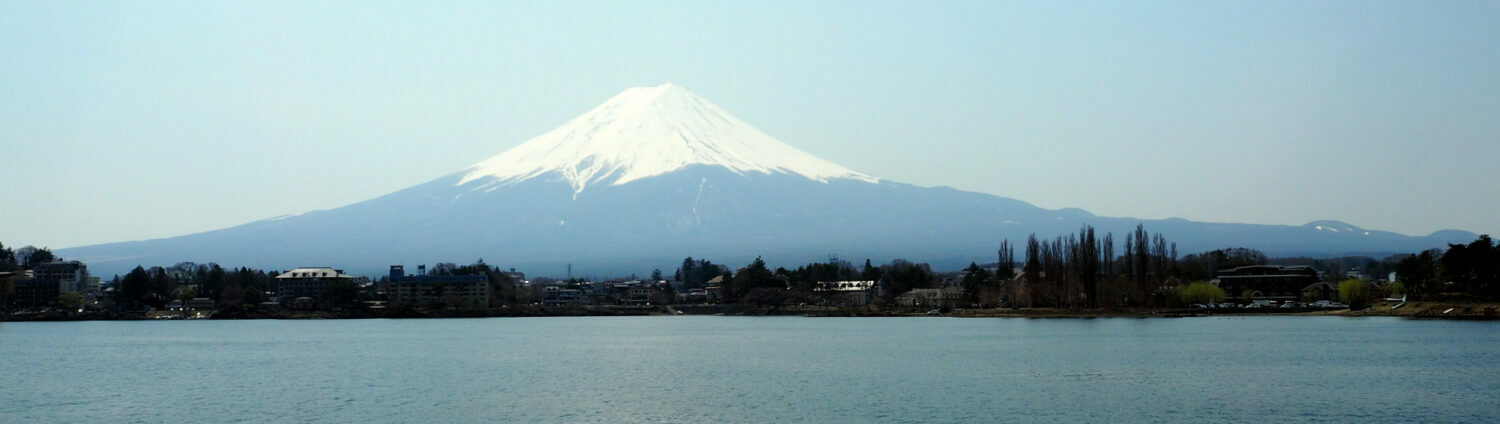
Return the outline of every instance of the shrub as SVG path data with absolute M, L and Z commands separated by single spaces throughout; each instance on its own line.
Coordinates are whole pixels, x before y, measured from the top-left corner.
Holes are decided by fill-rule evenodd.
M 1340 301 L 1349 305 L 1351 309 L 1361 309 L 1367 305 L 1370 297 L 1370 293 L 1369 284 L 1363 280 L 1351 279 L 1340 283 L 1338 287 Z
M 1200 281 L 1194 282 L 1180 288 L 1178 293 L 1183 302 L 1191 304 L 1196 303 L 1219 303 L 1224 301 L 1227 297 L 1226 292 L 1221 288 L 1215 285 Z
M 1402 283 L 1398 282 L 1392 282 L 1385 285 L 1384 288 L 1391 296 L 1398 296 L 1406 293 L 1405 287 Z

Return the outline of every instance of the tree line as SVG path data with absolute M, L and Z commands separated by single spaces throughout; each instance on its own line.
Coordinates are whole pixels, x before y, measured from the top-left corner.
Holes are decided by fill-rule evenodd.
M 760 257 L 736 271 L 706 259 L 685 258 L 673 275 L 684 290 L 707 289 L 710 281 L 719 278 L 716 294 L 721 302 L 768 306 L 825 302 L 834 289 L 828 285 L 867 280 L 879 288 L 876 304 L 888 304 L 913 289 L 960 285 L 966 303 L 979 307 L 1163 307 L 1224 298 L 1205 282 L 1223 269 L 1272 263 L 1315 266 L 1332 274 L 1354 268 L 1377 276 L 1394 271 L 1400 282 L 1381 289 L 1385 292 L 1407 294 L 1416 299 L 1451 300 L 1500 300 L 1500 247 L 1486 234 L 1469 243 L 1377 260 L 1367 257 L 1322 258 L 1270 258 L 1256 249 L 1225 248 L 1179 257 L 1176 244 L 1140 225 L 1125 235 L 1117 256 L 1113 233 L 1100 234 L 1086 224 L 1076 233 L 1043 240 L 1032 234 L 1021 247 L 1001 239 L 994 264 L 972 263 L 954 276 L 933 272 L 928 264 L 898 259 L 876 267 L 868 258 L 860 267 L 836 257 L 790 269 L 782 267 L 772 270 Z M 247 310 L 274 298 L 279 272 L 247 268 L 224 269 L 217 264 L 180 263 L 169 267 L 136 267 L 123 276 L 115 275 L 104 298 L 115 309 L 165 308 L 172 300 L 212 299 L 220 310 Z M 485 275 L 491 283 L 491 305 L 535 302 L 537 294 L 521 289 L 502 268 L 485 264 L 482 259 L 468 265 L 437 263 L 431 271 L 436 275 Z M 13 250 L 0 243 L 0 271 L 19 271 L 58 259 L 48 249 L 29 246 Z M 369 296 L 351 282 L 338 282 L 318 300 L 320 308 L 360 307 Z M 8 279 L 0 281 L 0 305 L 14 291 Z M 652 271 L 653 282 L 662 279 L 660 270 Z
M 1500 300 L 1500 249 L 1488 235 L 1482 235 L 1469 244 L 1450 244 L 1446 250 L 1432 249 L 1404 257 L 1396 264 L 1395 271 L 1407 294 L 1414 300 Z
M 1324 258 L 1271 258 L 1261 251 L 1236 246 L 1180 256 L 1176 244 L 1160 233 L 1148 232 L 1142 223 L 1124 236 L 1123 243 L 1116 244 L 1113 233 L 1099 234 L 1092 226 L 1083 225 L 1077 233 L 1045 239 L 1030 234 L 1023 246 L 1012 245 L 1009 240 L 1001 240 L 994 264 L 973 263 L 949 279 L 926 265 L 899 259 L 874 267 L 868 259 L 860 267 L 834 257 L 825 262 L 811 263 L 792 269 L 778 268 L 772 272 L 760 258 L 734 272 L 706 260 L 687 258 L 675 274 L 686 288 L 698 288 L 712 276 L 726 276 L 719 297 L 721 301 L 765 305 L 818 301 L 827 284 L 859 280 L 876 282 L 881 296 L 876 303 L 888 303 L 912 289 L 961 285 L 965 302 L 977 307 L 1047 307 L 1078 308 L 1125 307 L 1163 307 L 1222 301 L 1225 293 L 1207 282 L 1223 270 L 1252 265 L 1308 265 L 1325 273 L 1332 282 L 1344 279 L 1343 272 L 1357 270 L 1372 281 L 1389 272 L 1397 272 L 1405 286 L 1395 283 L 1368 293 L 1408 292 L 1418 295 L 1464 296 L 1489 299 L 1500 298 L 1500 250 L 1487 235 L 1467 245 L 1451 245 L 1447 251 L 1433 250 L 1413 255 L 1396 255 L 1380 260 L 1363 256 Z M 1343 284 L 1342 292 L 1363 288 Z

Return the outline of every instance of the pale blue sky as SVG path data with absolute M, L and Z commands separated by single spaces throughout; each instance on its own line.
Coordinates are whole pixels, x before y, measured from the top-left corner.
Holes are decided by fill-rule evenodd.
M 1101 215 L 1300 225 L 1316 219 L 1338 219 L 1369 228 L 1423 235 L 1447 227 L 1495 234 L 1500 211 L 1500 2 L 1337 1 L 1161 2 L 474 2 L 0 2 L 0 143 L 6 158 L 0 188 L 0 243 L 60 247 L 180 235 L 365 200 L 453 172 L 540 134 L 632 86 L 677 82 L 780 140 L 842 165 L 894 181 L 994 193 L 1050 208 L 1079 207 Z

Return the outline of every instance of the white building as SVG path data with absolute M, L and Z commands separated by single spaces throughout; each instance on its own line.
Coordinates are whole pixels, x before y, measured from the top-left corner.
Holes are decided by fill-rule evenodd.
M 329 283 L 340 281 L 352 281 L 353 277 L 330 267 L 302 267 L 285 272 L 275 277 L 278 284 L 277 297 L 281 302 L 286 303 L 293 299 L 304 297 L 315 299 L 320 298 Z

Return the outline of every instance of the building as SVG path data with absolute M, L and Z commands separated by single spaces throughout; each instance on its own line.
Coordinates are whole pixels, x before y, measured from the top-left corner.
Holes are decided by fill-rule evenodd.
M 61 294 L 76 292 L 84 294 L 86 300 L 93 300 L 97 294 L 98 279 L 89 276 L 86 265 L 79 261 L 55 261 L 36 265 L 31 271 L 11 273 L 13 292 L 9 298 L 10 307 L 19 308 L 38 308 L 49 307 L 55 304 Z
M 870 303 L 876 285 L 874 280 L 865 280 L 861 281 L 846 281 L 820 282 L 814 287 L 814 292 L 822 296 L 828 304 L 842 306 L 865 306 Z
M 625 300 L 626 305 L 649 305 L 653 303 L 665 303 L 660 300 L 661 294 L 661 290 L 656 287 L 648 285 L 635 285 L 628 288 L 628 295 Z
M 304 267 L 288 271 L 275 277 L 278 286 L 276 298 L 283 303 L 299 298 L 317 299 L 322 297 L 326 288 L 330 283 L 344 281 L 353 281 L 352 277 L 339 270 L 328 267 Z
M 690 304 L 699 303 L 704 303 L 708 302 L 710 298 L 706 289 L 702 288 L 694 288 L 685 292 L 677 291 L 677 302 Z
M 1224 290 L 1228 298 L 1235 301 L 1249 301 L 1243 295 L 1248 292 L 1252 298 L 1281 301 L 1300 300 L 1303 294 L 1303 289 L 1308 288 L 1321 280 L 1317 270 L 1310 266 L 1255 265 L 1223 270 L 1219 270 L 1216 281 L 1219 287 Z
M 490 305 L 491 288 L 486 275 L 430 275 L 425 272 L 425 266 L 419 266 L 419 273 L 415 275 L 406 275 L 402 265 L 393 265 L 390 269 L 389 279 L 386 291 L 390 303 L 394 305 L 450 307 L 464 309 L 488 309 Z
M 35 278 L 26 278 L 13 280 L 13 292 L 9 299 L 12 308 L 37 308 L 50 307 L 57 301 L 60 294 L 64 292 L 61 287 L 62 283 L 56 280 Z
M 215 303 L 211 298 L 197 297 L 192 299 L 185 305 L 189 310 L 204 311 L 213 311 L 215 308 Z
M 543 299 L 543 305 L 548 306 L 559 306 L 578 305 L 584 303 L 585 297 L 582 290 L 576 289 L 569 289 L 563 286 L 554 286 L 545 287 Z
M 724 293 L 723 292 L 726 281 L 723 275 L 719 275 L 705 282 L 706 302 L 717 302 Z
M 88 295 L 88 287 L 90 279 L 86 264 L 79 261 L 55 261 L 47 263 L 39 264 L 34 267 L 34 278 L 42 280 L 50 280 L 58 282 L 61 292 L 84 292 Z
M 1304 301 L 1334 300 L 1338 300 L 1338 288 L 1329 282 L 1323 281 L 1310 284 L 1302 289 L 1300 299 Z
M 959 305 L 964 298 L 962 287 L 943 287 L 941 288 L 925 288 L 913 289 L 898 296 L 896 301 L 898 305 L 913 307 L 950 308 Z

